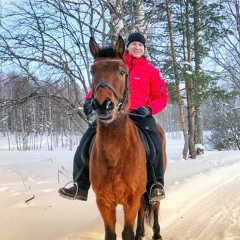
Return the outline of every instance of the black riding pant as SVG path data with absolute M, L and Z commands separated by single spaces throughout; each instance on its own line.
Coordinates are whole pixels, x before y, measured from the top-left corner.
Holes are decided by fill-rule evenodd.
M 164 186 L 164 179 L 162 153 L 162 146 L 160 137 L 157 129 L 155 120 L 152 116 L 148 116 L 144 118 L 140 117 L 132 116 L 130 114 L 130 118 L 144 129 L 148 133 L 154 144 L 156 149 L 156 158 L 153 164 L 148 161 L 147 162 L 148 181 L 147 188 L 148 192 L 154 181 L 154 173 L 156 178 L 157 182 L 160 182 Z M 81 152 L 84 151 L 85 144 L 86 140 L 90 140 L 88 136 L 96 132 L 96 120 L 87 130 L 83 136 L 77 149 L 75 153 L 73 167 L 73 178 L 77 183 L 80 189 L 88 190 L 90 187 L 89 175 L 89 171 L 88 164 L 84 163 L 81 156 Z M 76 179 L 75 179 L 79 172 L 83 167 L 84 169 L 80 176 Z M 153 174 L 151 163 L 153 166 L 154 172 Z

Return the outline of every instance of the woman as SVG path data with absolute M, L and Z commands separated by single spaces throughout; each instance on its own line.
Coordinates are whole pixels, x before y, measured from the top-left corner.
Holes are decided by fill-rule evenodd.
M 148 163 L 148 179 L 147 190 L 151 204 L 158 204 L 165 196 L 164 187 L 164 180 L 161 142 L 156 125 L 155 119 L 152 116 L 162 111 L 167 106 L 168 97 L 166 85 L 159 72 L 154 66 L 152 66 L 144 56 L 145 44 L 146 42 L 144 36 L 139 33 L 133 33 L 128 37 L 127 48 L 125 58 L 129 70 L 130 106 L 130 112 L 135 114 L 130 115 L 130 118 L 144 129 L 148 133 L 154 144 L 156 149 L 156 160 L 152 163 Z M 74 182 L 74 186 L 69 188 L 63 188 L 59 189 L 60 196 L 70 199 L 87 200 L 88 192 L 90 187 L 88 163 L 84 163 L 83 154 L 85 146 L 89 144 L 96 132 L 96 121 L 88 129 L 81 140 L 74 157 L 73 176 Z M 90 115 L 92 111 L 91 102 L 92 90 L 87 95 L 84 105 L 84 111 L 86 115 Z

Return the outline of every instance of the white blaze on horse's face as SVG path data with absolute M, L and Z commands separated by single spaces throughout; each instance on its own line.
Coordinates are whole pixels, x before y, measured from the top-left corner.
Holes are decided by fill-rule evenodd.
M 125 64 L 124 55 L 124 50 L 125 48 L 123 39 L 119 38 L 116 44 L 114 49 L 112 48 L 100 49 L 97 44 L 93 39 L 90 39 L 90 49 L 92 54 L 94 58 L 94 63 L 91 68 L 93 96 L 92 107 L 96 114 L 99 120 L 105 123 L 109 123 L 113 121 L 121 110 L 123 105 L 127 102 L 128 96 L 126 93 L 127 85 L 127 69 Z

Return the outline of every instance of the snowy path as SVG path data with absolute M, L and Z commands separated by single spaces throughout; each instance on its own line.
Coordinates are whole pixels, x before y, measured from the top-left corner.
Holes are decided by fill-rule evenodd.
M 216 153 L 210 153 L 201 160 L 197 161 L 184 161 L 176 165 L 171 162 L 169 166 L 168 185 L 166 190 L 167 198 L 161 204 L 161 212 L 160 216 L 161 232 L 163 240 L 240 240 L 240 175 L 239 171 L 240 167 L 240 160 L 238 155 L 234 156 L 229 156 L 227 152 L 223 154 L 224 161 L 216 161 Z M 104 239 L 103 226 L 98 224 L 99 217 L 94 223 L 92 221 L 84 231 L 77 231 L 57 240 L 66 240 L 77 239 L 81 240 L 100 239 Z M 178 176 L 178 181 L 173 181 L 175 170 L 182 172 L 182 166 L 185 170 L 185 177 L 182 178 Z M 122 216 L 122 212 L 120 212 L 120 220 L 117 225 L 117 235 L 121 236 L 121 232 L 123 223 Z M 145 240 L 151 240 L 152 232 L 151 228 L 147 226 Z M 198 171 L 198 173 L 188 177 L 187 170 Z M 119 236 L 117 239 L 122 239 Z
M 229 166 L 227 169 L 226 174 L 224 174 L 224 169 L 222 169 L 222 175 L 223 182 L 205 193 L 202 193 L 202 197 L 192 203 L 181 210 L 181 214 L 167 227 L 162 229 L 162 235 L 164 240 L 192 240 L 190 239 L 199 240 L 240 240 L 240 177 L 239 170 L 234 167 L 238 166 Z
M 89 191 L 89 200 L 85 202 L 67 200 L 60 197 L 57 190 L 71 180 L 73 152 L 65 151 L 0 151 L 0 240 L 91 240 L 104 239 L 104 226 L 95 202 L 95 197 L 93 191 Z M 181 144 L 174 141 L 168 143 L 168 165 L 165 179 L 166 199 L 162 200 L 160 215 L 161 233 L 164 240 L 240 240 L 240 156 L 239 151 L 227 151 L 221 152 L 207 151 L 196 160 L 181 161 Z M 118 240 L 121 240 L 121 233 L 123 226 L 123 214 L 121 206 L 118 207 L 117 229 Z M 151 228 L 147 227 L 145 240 L 151 240 L 152 232 Z M 26 205 L 25 201 L 34 195 L 36 197 Z M 59 175 L 59 171 L 66 173 Z

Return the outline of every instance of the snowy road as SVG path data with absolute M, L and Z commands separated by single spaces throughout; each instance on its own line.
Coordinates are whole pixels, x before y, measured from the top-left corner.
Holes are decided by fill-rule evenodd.
M 236 240 L 240 240 L 240 179 L 239 168 L 234 170 L 234 166 L 231 167 L 226 172 L 225 174 L 222 168 L 222 177 L 223 181 L 216 186 L 204 193 L 200 191 L 200 195 L 198 200 L 190 201 L 188 206 L 184 206 L 177 218 L 173 220 L 171 224 L 164 228 L 162 228 L 162 235 L 164 240 Z M 218 179 L 217 183 L 221 179 Z
M 89 199 L 85 202 L 67 200 L 60 197 L 57 190 L 69 182 L 72 170 L 72 160 L 73 152 L 65 151 L 0 151 L 0 240 L 91 240 L 104 239 L 104 228 L 102 219 L 96 205 L 93 191 L 89 191 Z M 165 178 L 166 199 L 162 200 L 160 215 L 161 233 L 164 240 L 240 240 L 240 156 L 239 151 L 206 151 L 204 155 L 200 156 L 195 160 L 181 160 L 181 145 L 174 140 L 168 144 L 168 165 Z M 118 240 L 121 240 L 121 233 L 124 221 L 122 209 L 119 205 L 116 229 Z M 151 240 L 153 230 L 147 226 L 145 240 Z M 25 201 L 35 195 L 35 198 L 26 205 Z M 58 175 L 64 170 L 67 175 Z

